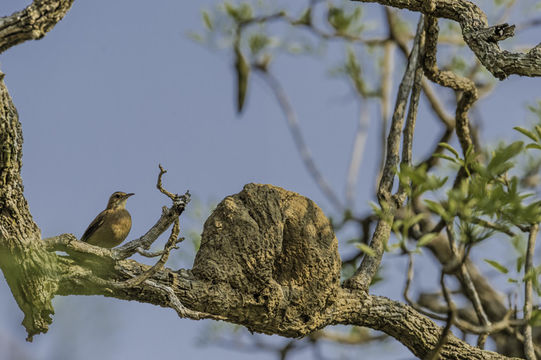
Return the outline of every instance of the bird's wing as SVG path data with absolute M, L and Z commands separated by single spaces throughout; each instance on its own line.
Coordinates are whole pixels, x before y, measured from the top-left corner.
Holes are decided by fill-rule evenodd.
M 108 210 L 104 210 L 92 221 L 86 230 L 81 238 L 81 241 L 87 242 L 88 240 L 104 222 L 105 216 L 104 216 L 107 211 Z

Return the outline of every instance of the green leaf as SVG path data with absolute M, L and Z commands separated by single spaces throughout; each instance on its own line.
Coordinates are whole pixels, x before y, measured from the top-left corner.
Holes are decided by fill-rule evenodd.
M 528 322 L 529 324 L 533 326 L 537 326 L 541 325 L 541 310 L 539 309 L 534 309 L 532 312 L 530 319 Z
M 528 130 L 518 126 L 517 126 L 513 128 L 513 129 L 519 132 L 533 140 L 533 141 L 538 142 L 539 140 L 538 136 L 537 136 L 532 132 Z
M 541 150 L 541 145 L 537 143 L 531 143 L 527 145 L 526 144 L 526 149 L 536 149 Z
M 357 26 L 362 14 L 361 7 L 355 7 L 354 11 L 348 13 L 341 8 L 335 7 L 331 5 L 328 11 L 327 16 L 327 20 L 331 26 L 335 29 L 338 34 L 355 33 L 362 31 L 362 26 Z
M 247 3 L 241 3 L 236 7 L 227 1 L 224 5 L 225 12 L 231 17 L 238 23 L 249 20 L 253 17 L 253 10 L 251 5 Z
M 438 202 L 437 202 L 430 200 L 426 199 L 424 200 L 430 210 L 439 215 L 447 221 L 450 217 L 445 208 Z
M 235 67 L 237 75 L 237 109 L 238 113 L 242 112 L 244 104 L 247 91 L 249 77 L 251 68 L 248 62 L 238 47 L 235 47 L 235 54 L 236 58 Z
M 266 47 L 271 43 L 271 39 L 266 35 L 262 33 L 255 33 L 250 36 L 248 41 L 250 49 L 252 53 L 252 54 L 256 55 L 259 53 Z
M 208 30 L 213 30 L 213 28 L 212 21 L 211 21 L 209 13 L 203 9 L 202 14 L 203 21 Z
M 538 272 L 537 273 L 536 269 L 532 268 L 526 274 L 523 279 L 524 282 L 528 280 L 530 280 L 534 281 L 536 279 Z
M 428 244 L 435 238 L 439 235 L 435 233 L 429 233 L 422 236 L 417 243 L 417 247 L 422 247 Z
M 189 31 L 187 35 L 192 40 L 199 43 L 203 43 L 204 41 L 204 39 L 202 35 L 198 33 Z
M 311 23 L 311 19 L 312 15 L 311 12 L 312 8 L 310 7 L 308 7 L 297 20 L 293 22 L 293 25 L 304 25 L 309 26 Z
M 495 151 L 493 156 L 486 168 L 489 173 L 496 176 L 502 174 L 511 168 L 514 164 L 507 162 L 512 158 L 518 155 L 522 150 L 525 144 L 521 141 L 516 141 L 507 146 L 499 148 Z
M 437 145 L 446 149 L 455 155 L 456 158 L 459 158 L 459 152 L 447 143 L 441 142 Z
M 520 256 L 517 258 L 516 267 L 517 272 L 521 272 L 523 266 L 525 262 L 525 256 L 523 255 L 524 256 Z
M 362 251 L 367 255 L 371 257 L 373 257 L 377 254 L 375 252 L 372 248 L 367 245 L 363 243 L 358 243 L 354 245 L 356 247 Z
M 538 136 L 538 138 L 540 138 L 541 140 L 541 126 L 537 125 L 535 125 L 534 129 L 535 129 Z
M 495 261 L 494 260 L 484 259 L 484 261 L 495 268 L 499 271 L 504 274 L 507 274 L 509 271 L 506 267 Z
M 444 159 L 450 161 L 454 163 L 457 163 L 457 161 L 456 159 L 444 154 L 436 153 L 435 153 L 431 156 Z

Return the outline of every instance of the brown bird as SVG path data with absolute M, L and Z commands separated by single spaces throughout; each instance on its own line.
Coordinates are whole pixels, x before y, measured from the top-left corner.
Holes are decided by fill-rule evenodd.
M 134 194 L 121 192 L 117 191 L 110 196 L 106 209 L 99 214 L 91 223 L 86 230 L 80 240 L 90 244 L 108 248 L 112 248 L 122 243 L 130 231 L 132 222 L 130 214 L 125 208 L 127 199 Z

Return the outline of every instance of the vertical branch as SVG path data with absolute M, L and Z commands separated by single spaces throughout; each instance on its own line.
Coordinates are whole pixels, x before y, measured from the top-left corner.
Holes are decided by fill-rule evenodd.
M 436 56 L 438 35 L 439 33 L 438 20 L 435 16 L 426 16 L 425 21 L 426 39 L 423 59 L 423 63 L 425 74 L 429 79 L 443 86 L 462 92 L 458 101 L 455 117 L 456 127 L 456 133 L 464 153 L 466 153 L 467 149 L 473 146 L 473 142 L 471 138 L 469 123 L 468 112 L 471 107 L 478 97 L 478 92 L 472 80 L 457 75 L 450 71 L 440 71 L 437 65 Z
M 0 268 L 20 309 L 24 314 L 23 324 L 28 334 L 27 340 L 31 342 L 33 335 L 47 331 L 54 310 L 51 301 L 57 288 L 54 277 L 57 272 L 56 255 L 46 251 L 42 245 L 40 229 L 34 221 L 23 193 L 23 185 L 21 175 L 23 135 L 17 111 L 3 80 L 4 74 L 0 72 L 0 249 Z M 59 22 L 71 7 L 73 0 L 35 0 L 24 9 L 10 16 L 0 17 L 0 53 L 24 41 L 41 38 Z
M 456 313 L 456 308 L 452 300 L 444 280 L 445 276 L 445 272 L 442 270 L 440 278 L 440 283 L 444 297 L 448 306 L 448 312 L 447 317 L 446 324 L 439 338 L 438 342 L 434 348 L 425 358 L 425 360 L 436 360 L 440 358 L 439 354 L 441 350 L 446 343 L 450 333 L 451 326 L 453 325 Z
M 380 265 L 383 254 L 385 244 L 389 238 L 394 217 L 395 208 L 401 206 L 401 202 L 393 199 L 391 194 L 397 167 L 399 162 L 400 136 L 404 121 L 404 116 L 409 95 L 411 91 L 416 74 L 416 70 L 419 66 L 421 41 L 423 33 L 423 15 L 421 15 L 419 21 L 412 51 L 410 55 L 405 73 L 399 86 L 397 98 L 387 141 L 386 158 L 384 167 L 378 188 L 377 195 L 380 204 L 385 214 L 382 218 L 379 219 L 371 241 L 370 246 L 373 251 L 373 256 L 369 256 L 365 255 L 360 266 L 356 271 L 353 276 L 346 281 L 344 286 L 352 288 L 357 288 L 367 290 Z
M 478 318 L 479 323 L 486 329 L 491 325 L 491 323 L 484 309 L 478 293 L 473 282 L 466 265 L 467 253 L 464 259 L 459 259 L 459 255 L 454 236 L 454 232 L 452 224 L 448 224 L 446 227 L 447 235 L 449 240 L 449 244 L 451 252 L 451 260 L 449 272 L 454 272 L 454 268 L 458 265 L 459 274 L 462 279 L 462 284 L 466 295 L 471 302 Z M 479 348 L 483 348 L 487 337 L 487 333 L 484 333 L 479 336 L 477 344 Z
M 384 45 L 383 66 L 382 71 L 381 94 L 380 115 L 381 113 L 381 157 L 379 163 L 379 169 L 377 179 L 378 184 L 383 171 L 385 160 L 385 151 L 387 138 L 387 131 L 389 119 L 392 78 L 394 66 L 394 44 L 390 41 L 386 41 Z M 389 32 L 391 32 L 390 25 L 389 23 Z M 386 12 L 390 10 L 385 7 Z
M 533 224 L 531 227 L 529 236 L 525 262 L 525 283 L 524 285 L 525 289 L 524 318 L 526 322 L 523 329 L 524 343 L 524 352 L 527 360 L 536 360 L 533 343 L 532 334 L 532 328 L 529 322 L 532 312 L 532 280 L 530 272 L 533 270 L 533 257 L 537 235 L 539 227 L 539 224 Z
M 410 98 L 410 103 L 407 116 L 406 124 L 403 131 L 403 137 L 402 154 L 401 165 L 411 166 L 412 162 L 412 155 L 413 137 L 417 115 L 420 95 L 422 86 L 423 70 L 420 65 L 416 68 L 413 86 Z M 400 183 L 398 192 L 396 196 L 397 202 L 402 203 L 404 202 L 407 189 Z M 424 36 L 421 36 L 420 43 L 420 49 L 423 49 L 424 45 Z
M 51 274 L 55 273 L 55 254 L 49 253 L 42 248 L 40 229 L 34 221 L 23 193 L 23 185 L 21 176 L 23 136 L 18 114 L 3 80 L 0 80 L 0 232 L 0 268 L 20 309 L 24 314 L 23 326 L 27 329 L 28 339 L 31 342 L 33 335 L 47 331 L 48 326 L 51 322 L 51 316 L 54 312 L 51 301 L 58 286 L 51 279 Z
M 352 209 L 355 198 L 355 190 L 357 183 L 360 167 L 363 157 L 366 142 L 369 119 L 366 106 L 361 106 L 357 131 L 355 137 L 352 149 L 351 157 L 346 183 L 346 205 L 348 209 Z

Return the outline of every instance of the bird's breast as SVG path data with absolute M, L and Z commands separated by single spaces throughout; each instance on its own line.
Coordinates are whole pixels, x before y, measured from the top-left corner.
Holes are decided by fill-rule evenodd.
M 122 242 L 126 238 L 129 233 L 131 229 L 132 222 L 131 217 L 128 211 L 124 209 L 117 211 L 115 222 L 114 220 L 111 225 L 111 229 L 113 234 L 113 238 L 117 241 Z

